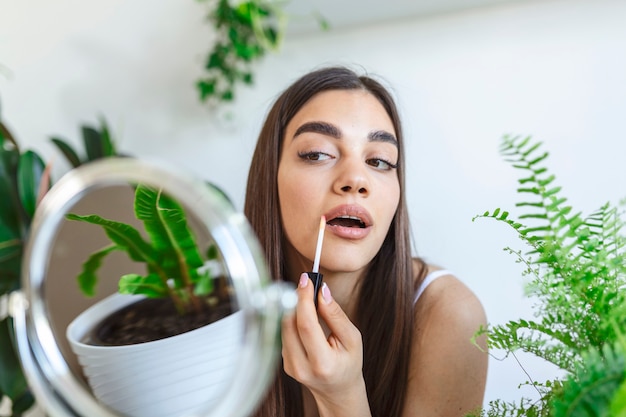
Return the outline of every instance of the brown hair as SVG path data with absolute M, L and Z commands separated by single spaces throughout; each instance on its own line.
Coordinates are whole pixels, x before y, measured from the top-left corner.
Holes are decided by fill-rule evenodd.
M 286 126 L 296 113 L 314 96 L 323 91 L 360 89 L 369 92 L 380 101 L 393 123 L 399 147 L 397 173 L 401 190 L 399 204 L 390 228 L 380 250 L 371 263 L 359 289 L 356 325 L 362 333 L 364 352 L 363 372 L 372 416 L 400 415 L 403 407 L 406 391 L 414 317 L 413 298 L 415 288 L 411 260 L 410 232 L 405 193 L 403 137 L 399 115 L 392 96 L 379 82 L 368 76 L 360 76 L 350 69 L 342 67 L 330 67 L 316 70 L 301 77 L 280 95 L 270 110 L 260 133 L 249 171 L 244 211 L 264 250 L 270 274 L 276 279 L 286 278 L 286 267 L 283 244 L 283 229 L 280 212 L 277 184 L 277 173 Z M 270 391 L 256 413 L 257 417 L 293 417 L 303 414 L 300 385 L 281 370 Z M 426 268 L 421 264 L 419 282 Z

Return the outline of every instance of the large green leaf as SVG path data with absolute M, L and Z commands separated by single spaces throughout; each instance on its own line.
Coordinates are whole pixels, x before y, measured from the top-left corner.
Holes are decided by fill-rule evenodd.
M 21 276 L 21 268 L 22 248 L 17 253 L 16 251 L 15 256 L 5 258 L 0 264 L 0 295 L 19 289 Z
M 19 226 L 14 208 L 10 203 L 11 201 L 6 194 L 0 194 L 3 204 L 0 208 L 1 215 L 0 216 L 0 259 L 2 259 L 2 242 L 9 240 L 21 240 Z
M 83 126 L 82 131 L 83 139 L 88 160 L 92 161 L 106 156 L 103 146 L 103 142 L 101 134 L 95 128 L 88 126 Z
M 67 219 L 81 221 L 101 226 L 109 238 L 124 251 L 126 251 L 130 258 L 135 261 L 141 262 L 145 262 L 149 264 L 155 264 L 159 261 L 157 255 L 151 245 L 145 241 L 137 230 L 128 224 L 105 219 L 97 215 L 89 215 L 83 216 L 71 213 L 66 216 Z
M 20 232 L 19 214 L 20 206 L 19 200 L 17 195 L 16 176 L 19 159 L 19 151 L 10 143 L 6 141 L 0 130 L 0 227 L 0 236 L 8 236 L 15 237 L 19 236 Z M 4 237 L 0 237 L 1 242 Z
M 21 204 L 27 216 L 32 219 L 36 207 L 40 189 L 42 176 L 46 167 L 41 157 L 33 151 L 30 150 L 23 153 L 20 157 L 18 168 L 18 192 Z
M 12 151 L 4 150 L 0 138 L 0 265 L 7 259 L 14 257 L 21 249 L 22 241 L 20 234 L 19 213 L 18 215 L 19 206 L 13 182 L 14 177 L 10 173 L 15 171 L 15 167 L 9 166 L 11 158 Z
M 121 277 L 119 283 L 119 292 L 122 294 L 141 294 L 151 298 L 163 298 L 169 295 L 167 286 L 166 285 L 158 274 L 152 273 L 146 276 L 142 276 L 137 274 L 128 274 Z
M 22 397 L 28 388 L 26 380 L 24 376 L 14 347 L 13 328 L 11 319 L 7 318 L 0 322 L 0 371 L 0 390 L 6 395 L 13 400 Z
M 98 280 L 97 272 L 101 266 L 103 259 L 109 254 L 115 250 L 121 250 L 117 245 L 111 245 L 91 254 L 87 260 L 83 263 L 81 272 L 78 276 L 77 279 L 81 292 L 87 296 L 91 297 L 95 295 L 95 290 Z
M 135 213 L 137 218 L 142 221 L 155 249 L 164 258 L 174 259 L 177 263 L 173 266 L 165 265 L 169 276 L 175 280 L 177 285 L 185 286 L 197 281 L 198 275 L 196 269 L 202 266 L 203 262 L 193 235 L 188 227 L 185 213 L 180 205 L 161 191 L 140 184 L 136 189 L 135 204 Z
M 35 403 L 35 399 L 29 389 L 26 389 L 18 396 L 12 400 L 12 409 L 13 417 L 21 417 L 26 415 L 25 413 L 31 409 Z
M 5 136 L 4 129 L 0 123 L 0 295 L 5 294 L 19 287 L 20 263 L 22 248 L 21 229 L 19 217 L 20 204 L 16 193 L 16 174 L 19 157 L 19 152 L 15 145 Z
M 104 157 L 105 156 L 115 156 L 117 153 L 114 142 L 110 134 L 110 131 L 106 122 L 103 117 L 100 122 L 101 128 L 101 144 Z
M 53 137 L 50 139 L 53 143 L 65 157 L 70 164 L 75 168 L 81 165 L 81 161 L 80 158 L 74 149 L 65 141 L 59 138 Z
M 23 245 L 23 241 L 21 239 L 10 236 L 4 235 L 2 230 L 0 227 L 0 265 L 2 265 L 19 256 L 20 256 L 22 249 Z

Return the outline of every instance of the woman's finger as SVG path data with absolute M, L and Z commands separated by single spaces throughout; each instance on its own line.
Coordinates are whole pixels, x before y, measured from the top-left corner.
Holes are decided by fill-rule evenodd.
M 282 351 L 284 371 L 298 381 L 307 381 L 315 373 L 314 368 L 324 361 L 324 356 L 329 352 L 330 348 L 318 318 L 313 299 L 313 286 L 309 281 L 308 274 L 302 274 L 297 288 L 298 302 L 294 313 L 283 318 Z
M 284 317 L 282 321 L 282 354 L 284 370 L 289 375 L 297 379 L 297 376 L 301 376 L 303 372 L 307 372 L 303 368 L 308 362 L 307 355 L 298 333 L 296 323 L 295 312 Z
M 337 302 L 334 301 L 329 288 L 326 283 L 323 283 L 322 288 L 318 297 L 318 311 L 320 316 L 324 321 L 331 332 L 331 336 L 328 340 L 329 343 L 336 339 L 346 350 L 350 350 L 361 347 L 362 343 L 361 335 L 359 331 L 350 320 Z
M 303 273 L 300 278 L 297 290 L 298 294 L 298 302 L 295 313 L 297 332 L 309 359 L 313 355 L 323 354 L 328 348 L 328 344 L 323 330 L 319 322 L 317 311 L 314 304 L 314 291 L 313 286 L 307 274 Z

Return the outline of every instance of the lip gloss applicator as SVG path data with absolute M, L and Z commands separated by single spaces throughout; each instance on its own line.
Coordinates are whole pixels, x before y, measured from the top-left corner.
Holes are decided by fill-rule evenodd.
M 325 216 L 321 216 L 317 243 L 314 262 L 312 272 L 307 272 L 308 277 L 313 281 L 314 287 L 314 303 L 316 308 L 318 304 L 318 295 L 319 291 L 322 286 L 323 274 L 319 273 L 319 265 L 323 240 L 324 233 L 326 222 Z

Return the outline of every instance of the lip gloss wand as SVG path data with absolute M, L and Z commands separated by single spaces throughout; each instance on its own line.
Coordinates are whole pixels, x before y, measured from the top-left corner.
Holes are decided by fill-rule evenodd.
M 318 304 L 318 294 L 323 282 L 323 274 L 319 273 L 319 265 L 323 240 L 324 233 L 326 222 L 325 216 L 321 216 L 318 237 L 313 268 L 312 272 L 307 272 L 308 277 L 311 279 L 314 285 L 314 302 L 316 308 Z

